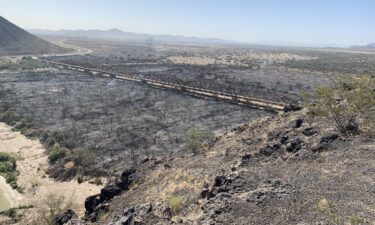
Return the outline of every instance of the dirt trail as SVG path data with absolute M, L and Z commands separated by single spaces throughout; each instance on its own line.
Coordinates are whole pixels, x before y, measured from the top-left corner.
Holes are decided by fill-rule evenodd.
M 78 184 L 76 180 L 65 182 L 57 182 L 50 178 L 45 174 L 48 164 L 48 157 L 44 154 L 45 150 L 38 140 L 30 140 L 18 132 L 13 132 L 11 127 L 3 123 L 0 123 L 0 152 L 3 152 L 15 154 L 20 158 L 17 162 L 17 167 L 20 172 L 18 179 L 18 184 L 24 189 L 24 193 L 21 195 L 12 190 L 12 194 L 8 194 L 7 196 L 14 206 L 19 205 L 34 204 L 35 208 L 42 207 L 44 201 L 49 195 L 64 196 L 65 200 L 70 202 L 73 209 L 80 214 L 84 214 L 84 201 L 86 197 L 100 192 L 101 186 L 94 185 L 87 183 Z M 9 188 L 4 189 L 9 193 Z

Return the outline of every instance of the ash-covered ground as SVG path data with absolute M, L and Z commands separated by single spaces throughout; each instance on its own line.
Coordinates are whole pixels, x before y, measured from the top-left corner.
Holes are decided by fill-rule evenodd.
M 146 85 L 106 78 L 97 78 L 77 72 L 65 71 L 56 71 L 52 72 L 11 74 L 2 73 L 1 79 L 1 105 L 11 112 L 15 112 L 28 120 L 41 129 L 50 131 L 57 137 L 59 144 L 70 149 L 82 148 L 94 153 L 99 162 L 105 168 L 112 168 L 116 165 L 126 164 L 139 155 L 166 155 L 188 153 L 185 146 L 186 140 L 186 132 L 194 127 L 215 132 L 219 132 L 235 126 L 244 122 L 268 115 L 268 112 L 211 100 L 198 98 L 175 92 L 151 88 Z

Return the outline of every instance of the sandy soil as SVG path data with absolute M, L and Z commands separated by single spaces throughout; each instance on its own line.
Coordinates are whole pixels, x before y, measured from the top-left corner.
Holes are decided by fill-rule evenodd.
M 9 202 L 11 207 L 15 207 L 16 206 L 22 201 L 23 197 L 21 194 L 11 188 L 11 186 L 7 184 L 5 179 L 4 178 L 0 176 L 0 188 L 4 193 L 4 195 Z
M 214 57 L 206 56 L 170 56 L 165 59 L 177 64 L 207 65 L 218 64 L 228 65 L 232 65 L 247 66 L 247 64 L 242 62 L 243 60 L 248 61 L 255 60 L 259 60 L 271 62 L 271 61 L 276 62 L 284 62 L 288 60 L 308 60 L 317 59 L 316 57 L 312 57 L 294 54 L 284 53 L 257 53 L 247 52 L 249 53 L 237 54 L 221 54 Z
M 47 197 L 52 195 L 57 196 L 63 196 L 66 202 L 70 204 L 75 211 L 80 214 L 84 214 L 84 201 L 86 197 L 100 192 L 101 186 L 94 185 L 87 183 L 78 184 L 76 180 L 74 180 L 67 182 L 57 182 L 50 178 L 45 174 L 48 164 L 47 157 L 44 153 L 45 149 L 38 140 L 31 140 L 17 132 L 12 131 L 10 126 L 0 122 L 0 151 L 15 154 L 20 158 L 17 161 L 17 167 L 20 172 L 18 179 L 18 185 L 24 188 L 24 193 L 20 194 L 12 189 L 5 183 L 4 179 L 0 179 L 0 186 L 5 192 L 7 197 L 13 206 L 32 204 L 35 206 L 35 210 L 39 207 L 43 207 L 43 203 Z

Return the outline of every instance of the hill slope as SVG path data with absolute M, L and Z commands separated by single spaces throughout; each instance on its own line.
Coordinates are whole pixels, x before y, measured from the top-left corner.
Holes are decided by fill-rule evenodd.
M 31 34 L 0 16 L 0 56 L 9 55 L 31 54 L 52 53 L 57 53 L 66 52 L 67 49 L 54 45 Z
M 86 222 L 82 221 L 74 224 L 115 224 L 168 224 L 205 225 L 216 224 L 221 225 L 274 224 L 283 225 L 296 224 L 300 225 L 315 224 L 374 224 L 374 196 L 372 189 L 375 181 L 368 176 L 374 172 L 375 144 L 373 140 L 364 141 L 357 137 L 343 137 L 324 121 L 308 117 L 303 111 L 262 119 L 239 127 L 219 136 L 204 153 L 182 158 L 172 158 L 166 159 L 144 158 L 137 167 L 126 170 L 116 178 L 111 178 L 109 183 L 99 194 L 86 199 Z

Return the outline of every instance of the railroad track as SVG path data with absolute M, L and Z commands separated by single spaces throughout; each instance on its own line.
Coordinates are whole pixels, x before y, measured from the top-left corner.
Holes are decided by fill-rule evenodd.
M 202 97 L 211 98 L 221 101 L 229 102 L 233 104 L 241 105 L 268 110 L 275 111 L 275 112 L 282 111 L 287 107 L 287 104 L 283 103 L 266 100 L 227 93 L 214 91 L 212 90 L 199 88 L 171 83 L 151 79 L 143 78 L 138 78 L 134 76 L 117 73 L 79 66 L 70 64 L 62 63 L 41 59 L 37 57 L 31 57 L 35 60 L 42 62 L 44 62 L 56 67 L 85 72 L 93 75 L 117 79 L 135 82 L 145 83 L 153 87 L 177 91 L 182 92 L 198 97 Z

